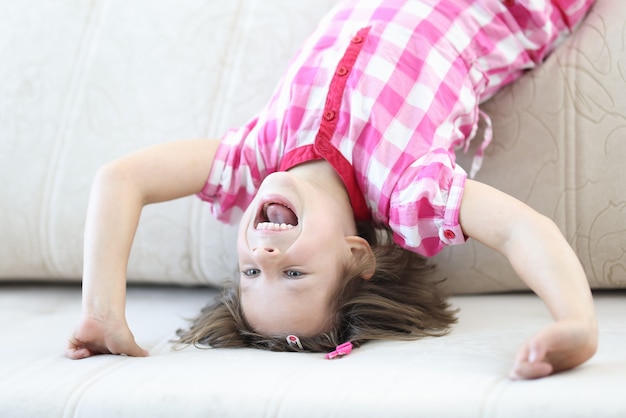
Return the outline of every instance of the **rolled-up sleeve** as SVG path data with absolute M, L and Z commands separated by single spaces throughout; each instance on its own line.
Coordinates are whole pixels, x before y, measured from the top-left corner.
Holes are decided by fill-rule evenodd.
M 218 220 L 228 223 L 238 222 L 243 212 L 254 197 L 265 175 L 265 163 L 259 150 L 256 138 L 256 132 L 257 121 L 255 119 L 241 128 L 231 130 L 222 138 L 212 165 L 209 176 L 204 186 L 197 196 L 211 205 L 211 212 Z
M 393 232 L 395 242 L 402 247 L 428 257 L 434 256 L 446 246 L 461 244 L 466 241 L 458 219 L 464 186 L 467 175 L 462 168 L 453 164 L 448 157 L 442 154 L 442 158 L 429 161 L 425 166 L 422 162 L 417 162 L 406 171 L 398 183 L 390 201 L 389 224 Z

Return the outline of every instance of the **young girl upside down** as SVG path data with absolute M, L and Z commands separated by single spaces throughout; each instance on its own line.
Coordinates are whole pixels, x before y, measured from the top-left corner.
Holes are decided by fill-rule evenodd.
M 75 360 L 104 352 L 144 357 L 148 353 L 138 346 L 125 320 L 126 265 L 142 206 L 194 194 L 210 203 L 214 214 L 222 221 L 240 221 L 238 237 L 239 283 L 201 313 L 188 330 L 179 331 L 180 343 L 221 347 L 250 346 L 275 350 L 329 351 L 346 341 L 357 345 L 371 339 L 408 339 L 445 334 L 455 319 L 425 260 L 447 246 L 474 239 L 505 255 L 521 278 L 547 305 L 555 320 L 522 345 L 510 373 L 513 378 L 536 378 L 577 366 L 593 356 L 597 345 L 597 327 L 591 294 L 581 264 L 554 223 L 512 197 L 471 179 L 455 161 L 454 149 L 467 146 L 475 134 L 481 113 L 478 105 L 541 61 L 581 21 L 593 0 L 345 0 L 333 9 L 297 53 L 267 106 L 245 126 L 230 131 L 220 140 L 179 141 L 142 150 L 103 166 L 96 175 L 86 222 L 82 317 L 67 347 L 67 355 Z M 491 134 L 489 127 L 470 173 L 477 171 Z

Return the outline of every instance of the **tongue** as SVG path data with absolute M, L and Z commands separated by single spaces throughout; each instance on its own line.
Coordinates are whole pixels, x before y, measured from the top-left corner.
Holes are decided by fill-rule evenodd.
M 297 218 L 293 211 L 286 207 L 280 204 L 273 203 L 266 206 L 266 215 L 269 222 L 280 224 L 289 224 L 295 226 L 298 222 Z

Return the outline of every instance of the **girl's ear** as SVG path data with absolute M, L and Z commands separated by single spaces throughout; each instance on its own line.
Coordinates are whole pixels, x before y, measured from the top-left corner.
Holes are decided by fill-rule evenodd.
M 362 272 L 360 277 L 365 280 L 369 280 L 374 276 L 376 268 L 376 259 L 373 251 L 369 243 L 364 238 L 357 236 L 348 236 L 346 239 L 351 251 L 353 259 L 356 265 L 360 267 Z

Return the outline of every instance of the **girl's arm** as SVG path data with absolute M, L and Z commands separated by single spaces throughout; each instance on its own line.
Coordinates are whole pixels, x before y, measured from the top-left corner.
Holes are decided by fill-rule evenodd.
M 465 234 L 498 251 L 506 257 L 522 280 L 545 302 L 555 321 L 525 343 L 518 353 L 515 364 L 511 372 L 511 378 L 535 378 L 575 367 L 592 357 L 597 347 L 597 326 L 592 297 L 586 277 L 580 262 L 554 222 L 512 197 L 493 188 L 475 181 L 467 180 L 460 212 L 460 222 Z
M 208 178 L 219 140 L 190 140 L 159 145 L 136 152 L 99 168 L 92 187 L 85 226 L 82 311 L 81 319 L 70 340 L 66 352 L 69 358 L 78 359 L 101 353 L 125 354 L 135 356 L 146 356 L 147 352 L 137 345 L 127 325 L 125 315 L 126 287 L 126 272 L 129 255 L 143 206 L 152 203 L 175 199 L 199 192 Z

